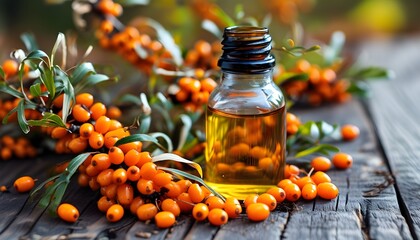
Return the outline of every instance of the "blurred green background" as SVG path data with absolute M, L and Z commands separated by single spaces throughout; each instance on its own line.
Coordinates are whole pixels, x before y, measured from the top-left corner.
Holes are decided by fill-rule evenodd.
M 345 32 L 349 41 L 359 41 L 369 37 L 390 37 L 416 33 L 420 30 L 420 16 L 417 12 L 420 7 L 420 1 L 416 0 L 343 0 L 339 1 L 315 0 L 223 0 L 150 0 L 149 4 L 124 7 L 123 15 L 120 19 L 125 25 L 137 16 L 144 16 L 152 18 L 158 21 L 174 35 L 178 42 L 185 46 L 189 46 L 199 38 L 216 38 L 202 29 L 200 25 L 202 19 L 196 6 L 208 4 L 214 4 L 218 6 L 235 20 L 240 8 L 246 17 L 254 17 L 260 24 L 269 13 L 272 17 L 271 22 L 273 35 L 286 36 L 294 22 L 299 22 L 306 35 L 326 42 L 333 31 L 340 30 Z M 2 59 L 13 48 L 23 47 L 18 36 L 24 32 L 30 32 L 34 34 L 40 43 L 40 47 L 51 47 L 58 32 L 66 32 L 70 30 L 76 30 L 72 16 L 72 1 L 63 1 L 59 4 L 50 4 L 55 0 L 0 0 L 0 55 Z M 95 44 L 94 33 L 90 31 L 85 32 L 78 30 L 80 44 Z M 128 0 L 115 2 L 127 2 Z

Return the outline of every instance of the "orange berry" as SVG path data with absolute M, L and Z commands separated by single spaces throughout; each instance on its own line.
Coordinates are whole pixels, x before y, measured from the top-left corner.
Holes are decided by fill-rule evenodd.
M 188 191 L 187 191 L 193 203 L 197 203 L 201 202 L 204 198 L 204 194 L 202 190 L 198 184 L 196 183 L 192 184 L 191 185 L 188 189 Z
M 99 153 L 97 154 L 96 154 L 92 157 L 91 164 L 94 168 L 100 171 L 107 169 L 111 166 L 111 163 L 108 154 L 104 153 Z
M 211 78 L 205 78 L 200 81 L 201 85 L 201 91 L 205 91 L 209 93 L 210 93 L 215 89 L 213 88 L 217 87 L 217 82 Z
M 316 171 L 328 171 L 331 167 L 331 160 L 327 158 L 322 156 L 320 156 L 313 158 L 311 161 L 311 165 L 314 169 Z
M 108 34 L 112 32 L 114 28 L 112 21 L 106 19 L 104 20 L 100 23 L 100 29 L 103 33 Z
M 127 205 L 131 204 L 132 201 L 134 196 L 134 191 L 133 187 L 129 184 L 127 183 L 123 183 L 125 184 L 120 184 L 117 189 L 117 199 L 119 203 L 123 205 Z
M 113 200 L 108 198 L 109 197 L 103 196 L 98 200 L 97 205 L 98 209 L 102 212 L 107 212 L 107 210 L 113 205 L 117 203 Z
M 119 119 L 121 117 L 122 113 L 120 109 L 118 107 L 114 106 L 110 106 L 107 111 L 106 116 L 110 118 L 111 119 Z
M 167 198 L 162 201 L 161 208 L 164 211 L 168 211 L 173 213 L 175 217 L 179 216 L 181 212 L 181 210 L 177 202 L 170 198 Z
M 84 105 L 85 107 L 90 108 L 92 105 L 94 101 L 94 96 L 89 93 L 81 93 L 76 96 L 76 104 Z
M 353 159 L 351 155 L 344 153 L 340 152 L 340 153 L 335 154 L 332 158 L 333 165 L 337 168 L 341 169 L 345 169 L 351 167 L 353 162 Z
M 297 175 L 301 172 L 300 171 L 298 167 L 294 165 L 288 164 L 287 166 L 286 164 L 284 171 L 285 171 L 284 173 L 284 177 L 287 178 L 288 178 L 293 175 Z
M 246 209 L 247 216 L 249 220 L 259 222 L 259 221 L 263 221 L 268 218 L 270 214 L 270 210 L 268 206 L 266 204 L 262 203 L 251 203 Z
M 238 218 L 242 211 L 242 208 L 240 203 L 237 198 L 232 197 L 228 197 L 225 202 L 223 209 L 225 210 L 228 215 L 229 218 Z
M 69 143 L 68 146 L 72 153 L 81 153 L 87 148 L 88 144 L 87 140 L 84 139 L 80 137 L 72 139 Z
M 126 173 L 127 171 L 127 179 L 134 182 L 139 180 L 141 176 L 140 175 L 140 168 L 139 168 L 136 166 L 131 166 L 127 169 Z
M 283 189 L 284 191 L 284 188 L 288 185 L 294 183 L 289 179 L 284 179 L 280 181 L 279 182 L 277 185 L 278 187 Z
M 158 208 L 153 204 L 151 203 L 147 203 L 138 207 L 137 212 L 137 216 L 139 220 L 144 221 L 153 219 L 158 212 Z
M 331 178 L 324 172 L 320 171 L 316 172 L 315 174 L 311 176 L 312 181 L 317 185 L 324 182 L 331 182 Z
M 105 116 L 101 116 L 96 120 L 95 127 L 95 131 L 100 133 L 102 134 L 106 134 L 104 133 L 108 132 L 109 128 L 111 124 L 111 119 Z
M 156 226 L 160 228 L 168 228 L 174 225 L 176 220 L 176 219 L 173 213 L 168 211 L 161 211 L 156 214 L 155 217 L 154 216 Z
M 73 106 L 72 112 L 72 116 L 73 116 L 75 120 L 81 123 L 87 122 L 90 118 L 91 117 L 91 113 L 86 108 L 79 104 L 77 104 Z
M 359 128 L 357 126 L 350 124 L 346 124 L 341 127 L 341 131 L 342 139 L 346 141 L 350 141 L 355 139 L 359 136 L 360 132 Z
M 136 150 L 135 149 L 131 149 L 125 154 L 124 158 L 124 162 L 128 167 L 133 166 L 137 164 L 139 162 L 140 158 L 140 153 Z
M 302 189 L 302 193 L 301 194 L 303 198 L 307 200 L 311 200 L 315 198 L 317 195 L 317 186 L 315 184 L 311 183 L 308 183 L 304 185 Z
M 154 184 L 156 184 L 158 186 L 165 186 L 165 185 L 170 183 L 173 179 L 173 178 L 172 174 L 164 172 L 160 172 L 155 175 L 152 180 L 153 180 Z
M 24 176 L 19 178 L 14 181 L 14 187 L 18 192 L 22 193 L 30 191 L 35 185 L 35 181 L 32 177 L 28 176 Z
M 106 217 L 109 222 L 116 222 L 120 220 L 121 220 L 124 215 L 124 208 L 119 204 L 114 204 L 108 209 L 106 213 Z
M 185 192 L 182 193 L 178 195 L 177 200 L 176 200 L 182 212 L 189 212 L 193 209 L 194 203 L 193 203 L 189 194 Z
M 205 200 L 205 204 L 208 206 L 209 210 L 216 208 L 224 209 L 224 201 L 220 198 L 216 196 L 210 196 Z
M 288 185 L 284 188 L 284 190 L 286 194 L 286 199 L 292 202 L 296 201 L 300 198 L 301 194 L 301 191 L 298 185 L 293 183 Z
M 135 165 L 138 166 L 140 169 L 145 163 L 150 162 L 152 161 L 152 158 L 149 152 L 145 151 L 144 152 L 140 152 L 140 158 L 137 164 Z
M 129 209 L 130 207 L 130 212 L 135 215 L 137 214 L 137 210 L 141 205 L 145 204 L 145 200 L 142 197 L 138 196 L 134 198 L 131 203 Z
M 209 213 L 209 208 L 206 204 L 202 203 L 199 203 L 195 205 L 192 210 L 192 214 L 195 220 L 199 221 L 203 221 L 206 220 Z
M 312 179 L 310 178 L 312 177 L 307 176 L 303 176 L 305 177 L 302 177 L 298 179 L 297 179 L 296 183 L 299 187 L 301 190 L 303 187 L 303 186 L 309 183 L 313 183 Z
M 332 183 L 326 182 L 324 183 L 320 183 L 317 187 L 317 191 L 319 196 L 324 199 L 330 200 L 335 198 L 338 196 L 339 192 L 338 188 Z
M 114 146 L 110 148 L 108 152 L 109 158 L 112 164 L 118 165 L 124 162 L 124 158 L 125 158 L 123 151 L 119 148 Z
M 51 135 L 51 137 L 54 139 L 60 139 L 67 135 L 69 133 L 67 129 L 62 127 L 56 127 L 52 130 Z
M 113 184 L 112 177 L 114 173 L 114 170 L 112 169 L 106 169 L 102 171 L 97 175 L 97 176 L 96 180 L 102 188 L 103 187 L 110 185 L 112 182 Z
M 106 107 L 103 103 L 99 102 L 98 102 L 94 104 L 90 107 L 90 109 L 91 115 L 94 120 L 96 120 L 100 117 L 106 115 L 106 111 L 107 111 Z
M 227 223 L 229 218 L 227 213 L 224 210 L 217 208 L 210 210 L 208 215 L 208 219 L 211 224 L 215 226 L 220 226 Z
M 8 59 L 3 62 L 2 67 L 6 77 L 6 79 L 15 75 L 16 75 L 19 69 L 19 65 L 16 61 L 11 59 Z
M 145 195 L 149 195 L 155 192 L 155 190 L 154 185 L 152 180 L 148 180 L 143 178 L 140 178 L 137 183 L 137 188 L 140 193 Z
M 112 175 L 112 182 L 120 185 L 126 183 L 127 179 L 128 179 L 127 172 L 124 168 L 119 168 L 115 170 Z
M 157 173 L 157 165 L 152 162 L 147 162 L 141 167 L 140 172 L 141 177 L 148 180 L 154 179 L 153 178 Z
M 177 183 L 173 181 L 168 184 L 164 186 L 164 188 L 166 192 L 166 196 L 170 198 L 176 198 L 181 194 L 181 190 L 178 184 Z
M 65 203 L 58 205 L 57 212 L 58 216 L 64 221 L 73 223 L 77 221 L 79 217 L 79 213 L 78 209 L 74 206 L 70 204 L 66 203 Z
M 269 207 L 270 211 L 273 211 L 277 206 L 277 200 L 272 195 L 267 193 L 262 193 L 257 199 L 257 203 L 263 203 L 267 205 Z
M 88 139 L 90 136 L 94 131 L 94 126 L 90 123 L 83 123 L 80 127 L 79 132 L 80 136 L 84 138 Z
M 182 179 L 178 181 L 177 180 L 176 184 L 179 185 L 181 192 L 187 192 L 189 188 L 192 184 L 192 182 L 190 180 L 186 179 Z
M 268 189 L 266 193 L 267 193 L 271 195 L 276 199 L 277 203 L 280 203 L 284 201 L 286 197 L 286 193 L 285 192 L 282 188 L 278 187 L 272 187 Z
M 244 200 L 244 205 L 246 209 L 250 204 L 255 203 L 257 203 L 257 200 L 259 195 L 257 194 L 251 194 L 247 196 Z
M 89 138 L 89 144 L 93 149 L 97 149 L 101 148 L 104 144 L 104 138 L 103 134 L 96 132 L 92 132 L 92 133 Z

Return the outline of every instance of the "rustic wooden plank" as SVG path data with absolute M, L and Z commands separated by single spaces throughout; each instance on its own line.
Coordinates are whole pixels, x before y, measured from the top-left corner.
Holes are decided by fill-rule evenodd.
M 378 134 L 391 168 L 396 180 L 397 191 L 401 198 L 401 208 L 415 238 L 420 238 L 420 205 L 417 203 L 420 198 L 420 179 L 419 175 L 420 169 L 419 161 L 420 157 L 420 127 L 419 123 L 420 115 L 420 111 L 418 105 L 420 101 L 420 70 L 419 66 L 420 56 L 420 36 L 414 36 L 410 38 L 396 39 L 393 41 L 383 41 L 367 42 L 361 47 L 361 51 L 365 51 L 367 56 L 362 63 L 376 64 L 394 70 L 396 77 L 389 81 L 371 82 L 372 98 L 367 100 L 367 105 L 375 122 Z

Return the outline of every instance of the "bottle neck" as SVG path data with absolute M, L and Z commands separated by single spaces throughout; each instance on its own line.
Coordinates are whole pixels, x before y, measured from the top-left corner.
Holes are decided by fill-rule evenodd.
M 270 70 L 263 73 L 255 74 L 250 74 L 234 72 L 226 71 L 222 71 L 221 78 L 221 84 L 225 87 L 233 87 L 236 89 L 240 88 L 244 89 L 255 88 L 260 88 L 268 84 L 272 84 L 273 83 L 272 76 L 272 70 Z

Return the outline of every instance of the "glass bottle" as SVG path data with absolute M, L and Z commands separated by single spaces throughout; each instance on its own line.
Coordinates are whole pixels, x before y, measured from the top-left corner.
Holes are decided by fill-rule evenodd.
M 241 199 L 252 193 L 262 193 L 282 179 L 284 174 L 286 129 L 285 120 L 286 112 L 284 95 L 272 79 L 272 69 L 275 64 L 275 57 L 270 54 L 271 46 L 271 37 L 267 28 L 234 26 L 225 29 L 222 43 L 223 47 L 223 54 L 217 63 L 222 69 L 221 81 L 216 89 L 211 93 L 206 112 L 206 133 L 207 143 L 206 152 L 205 181 L 213 188 L 226 197 L 231 196 Z

